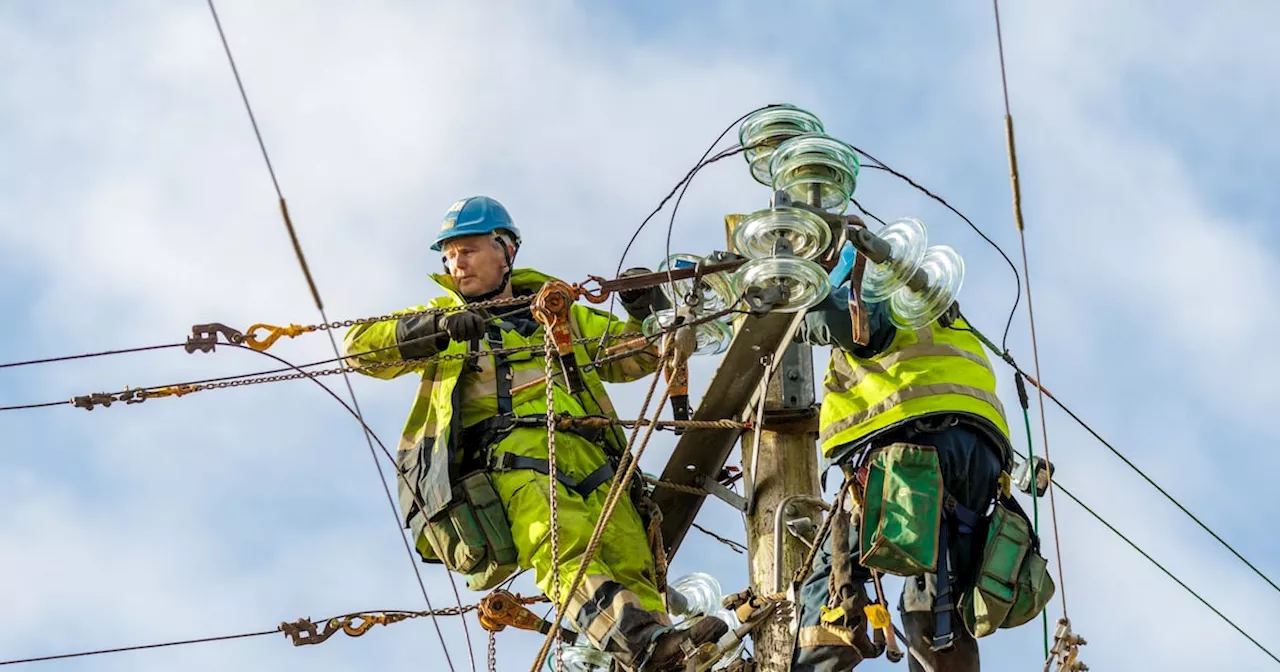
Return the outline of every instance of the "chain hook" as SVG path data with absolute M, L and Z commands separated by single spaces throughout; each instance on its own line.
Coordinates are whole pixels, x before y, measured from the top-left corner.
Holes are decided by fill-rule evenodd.
M 611 292 L 604 288 L 603 284 L 606 280 L 600 276 L 588 275 L 588 280 L 573 287 L 576 295 L 594 304 L 601 304 L 610 296 Z M 587 285 L 592 282 L 596 283 L 596 288 L 594 291 L 587 288 Z
M 315 330 L 315 326 L 306 326 L 291 324 L 286 327 L 281 327 L 259 323 L 249 327 L 244 336 L 244 343 L 256 351 L 264 351 L 271 347 L 282 336 L 293 338 L 303 333 L 307 333 Z M 258 337 L 255 332 L 261 329 L 270 331 L 264 338 Z

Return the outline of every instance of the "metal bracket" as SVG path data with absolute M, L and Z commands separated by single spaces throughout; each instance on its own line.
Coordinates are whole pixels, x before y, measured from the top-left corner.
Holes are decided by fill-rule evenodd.
M 819 415 L 820 407 L 813 405 L 808 407 L 798 408 L 766 409 L 763 415 L 761 428 L 765 431 L 781 434 L 804 434 L 808 433 L 817 434 L 819 430 Z
M 788 409 L 809 408 L 815 403 L 815 393 L 813 379 L 812 349 L 804 347 L 789 347 L 784 350 L 779 367 L 779 380 L 781 394 L 782 408 Z
M 723 501 L 734 508 L 739 510 L 745 513 L 749 510 L 750 504 L 749 500 L 726 487 L 716 480 L 705 474 L 699 474 L 698 479 L 698 486 L 704 489 L 711 495 Z
M 1078 660 L 1079 652 L 1079 647 L 1087 644 L 1086 640 L 1072 631 L 1071 622 L 1064 616 L 1058 621 L 1053 645 L 1043 667 L 1043 672 L 1050 672 L 1051 666 L 1054 672 L 1087 672 L 1090 668 L 1082 661 Z

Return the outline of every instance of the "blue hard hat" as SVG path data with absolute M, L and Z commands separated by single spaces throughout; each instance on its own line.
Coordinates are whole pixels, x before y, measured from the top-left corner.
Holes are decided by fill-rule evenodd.
M 485 196 L 473 196 L 455 202 L 447 211 L 439 233 L 431 247 L 433 251 L 440 251 L 444 242 L 453 238 L 492 233 L 499 230 L 508 231 L 514 238 L 516 247 L 520 246 L 520 234 L 506 208 L 495 199 Z

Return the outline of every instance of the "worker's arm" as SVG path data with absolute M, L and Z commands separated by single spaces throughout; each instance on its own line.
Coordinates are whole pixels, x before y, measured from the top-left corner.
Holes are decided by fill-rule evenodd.
M 871 334 L 866 346 L 857 345 L 853 340 L 853 327 L 848 308 L 849 289 L 847 285 L 833 289 L 824 301 L 809 309 L 797 333 L 796 340 L 819 346 L 831 345 L 839 348 L 858 358 L 868 358 L 876 356 L 889 347 L 897 333 L 897 329 L 888 318 L 888 302 L 864 303 L 868 316 L 868 324 Z
M 450 338 L 441 325 L 440 315 L 430 314 L 357 325 L 349 329 L 344 338 L 344 355 L 348 364 L 358 367 L 387 363 L 401 360 L 431 357 L 446 347 Z M 403 364 L 384 368 L 358 369 L 360 373 L 382 379 L 391 379 L 422 368 L 422 364 Z M 391 314 L 400 315 L 426 310 L 426 306 L 415 306 Z
M 640 333 L 643 320 L 633 317 L 623 321 L 605 311 L 575 304 L 579 329 L 584 337 L 595 339 L 584 346 L 588 354 L 594 361 L 610 355 L 606 352 L 602 354 L 598 348 L 600 338 L 607 328 L 610 335 L 615 336 L 629 332 Z M 595 371 L 604 382 L 619 383 L 637 380 L 657 370 L 659 359 L 659 345 L 655 343 L 631 356 L 604 363 Z M 604 351 L 616 345 L 623 351 L 645 347 L 644 341 L 628 344 L 625 339 L 609 338 L 604 341 Z

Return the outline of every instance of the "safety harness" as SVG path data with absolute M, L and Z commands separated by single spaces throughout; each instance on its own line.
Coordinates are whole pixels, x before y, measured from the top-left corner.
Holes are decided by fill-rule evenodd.
M 998 493 L 994 493 L 983 508 L 982 514 L 966 507 L 944 487 L 942 491 L 941 518 L 939 524 L 935 574 L 936 586 L 933 608 L 935 626 L 931 649 L 935 651 L 947 650 L 953 646 L 955 636 L 951 616 L 956 606 L 952 590 L 950 546 L 954 537 L 982 533 L 987 516 L 985 512 L 996 499 Z M 911 441 L 920 435 L 936 433 L 961 424 L 975 431 L 987 432 L 987 428 L 980 423 L 958 415 L 945 414 L 938 418 L 918 418 L 907 424 L 893 429 L 902 440 Z M 858 465 L 854 470 L 854 477 L 861 488 L 866 489 L 870 458 L 887 438 L 882 436 L 873 441 L 864 442 L 853 452 L 852 463 Z
M 518 416 L 514 410 L 512 391 L 513 371 L 509 357 L 503 354 L 493 355 L 495 372 L 497 414 L 462 430 L 461 445 L 464 449 L 464 458 L 472 468 L 484 469 L 493 472 L 504 472 L 527 469 L 549 476 L 549 460 L 506 453 L 497 453 L 497 447 L 514 429 L 521 427 L 546 427 L 545 416 Z M 616 456 L 608 449 L 609 459 L 581 480 L 577 480 L 557 469 L 556 478 L 559 483 L 584 498 L 611 479 L 616 473 L 615 462 Z M 515 329 L 508 321 L 490 322 L 484 338 L 493 351 L 504 347 L 503 335 L 505 326 Z M 563 430 L 575 434 L 592 443 L 599 443 L 603 428 L 573 427 Z

